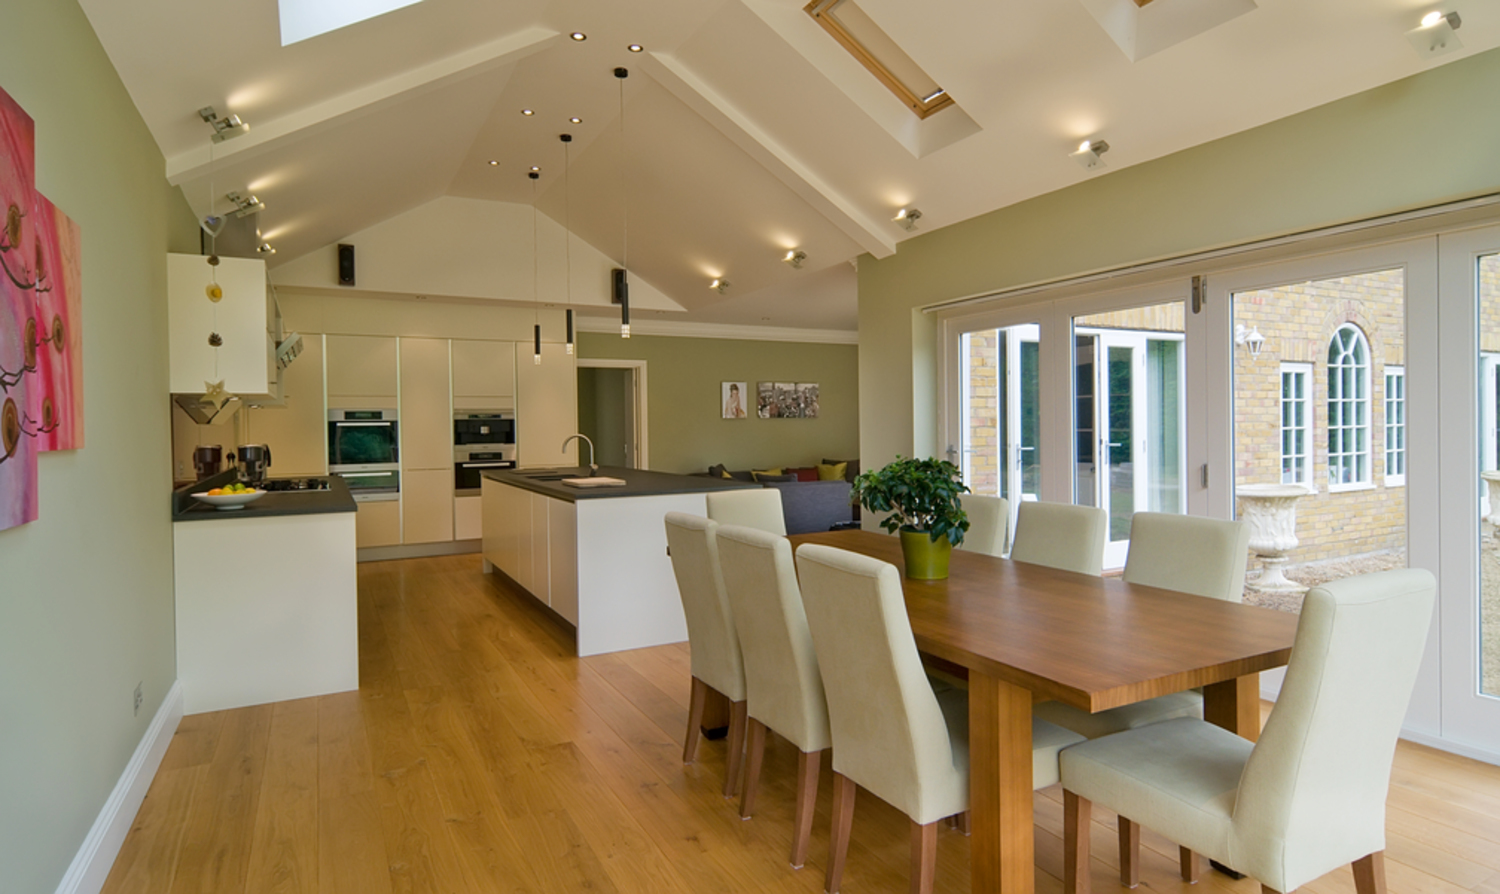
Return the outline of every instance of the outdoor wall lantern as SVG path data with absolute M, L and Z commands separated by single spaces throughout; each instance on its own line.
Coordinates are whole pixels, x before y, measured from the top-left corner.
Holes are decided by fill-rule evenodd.
M 1247 347 L 1252 359 L 1259 357 L 1265 342 L 1265 337 L 1253 326 L 1247 330 L 1244 324 L 1237 324 L 1235 330 L 1234 339 L 1236 344 Z

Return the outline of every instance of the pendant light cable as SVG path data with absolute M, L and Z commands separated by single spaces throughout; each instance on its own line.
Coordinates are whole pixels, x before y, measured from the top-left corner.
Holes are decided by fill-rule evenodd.
M 622 273 L 618 287 L 621 310 L 621 337 L 629 339 L 630 335 L 629 308 L 628 251 L 628 182 L 625 177 L 626 139 L 626 128 L 624 94 L 624 83 L 629 74 L 628 69 L 618 66 L 613 72 L 619 83 L 619 108 L 620 130 L 619 176 L 622 190 Z
M 574 312 L 571 306 L 571 232 L 569 228 L 570 210 L 570 150 L 572 135 L 564 133 L 559 136 L 565 151 L 564 180 L 565 197 L 564 218 L 565 242 L 565 273 L 566 335 L 565 351 L 569 355 L 575 354 Z
M 539 321 L 539 253 L 537 215 L 537 188 L 540 174 L 532 170 L 528 175 L 532 181 L 533 253 L 534 268 L 533 283 L 534 329 L 534 364 L 539 366 L 542 362 L 541 328 Z

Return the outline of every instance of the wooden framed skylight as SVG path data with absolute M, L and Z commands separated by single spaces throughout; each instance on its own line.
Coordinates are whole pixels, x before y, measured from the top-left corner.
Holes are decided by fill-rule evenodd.
M 930 76 L 852 0 L 813 0 L 804 8 L 807 13 L 911 110 L 923 119 L 955 103 L 952 97 Z

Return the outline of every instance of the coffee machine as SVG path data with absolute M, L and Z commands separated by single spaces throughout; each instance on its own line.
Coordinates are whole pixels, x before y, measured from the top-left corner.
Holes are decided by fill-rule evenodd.
M 240 481 L 248 486 L 259 487 L 266 479 L 268 470 L 272 463 L 271 452 L 268 445 L 261 444 L 257 445 L 240 445 L 235 453 L 238 463 Z
M 220 473 L 223 461 L 223 450 L 221 445 L 200 445 L 193 451 L 193 464 L 197 481 L 201 481 Z

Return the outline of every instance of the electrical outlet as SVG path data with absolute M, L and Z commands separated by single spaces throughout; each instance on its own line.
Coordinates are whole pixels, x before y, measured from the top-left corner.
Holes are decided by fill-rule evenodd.
M 143 703 L 143 680 L 135 688 L 133 706 L 135 715 L 138 716 L 141 707 Z
M 185 463 L 179 460 L 177 464 L 177 476 L 180 480 L 185 474 Z

